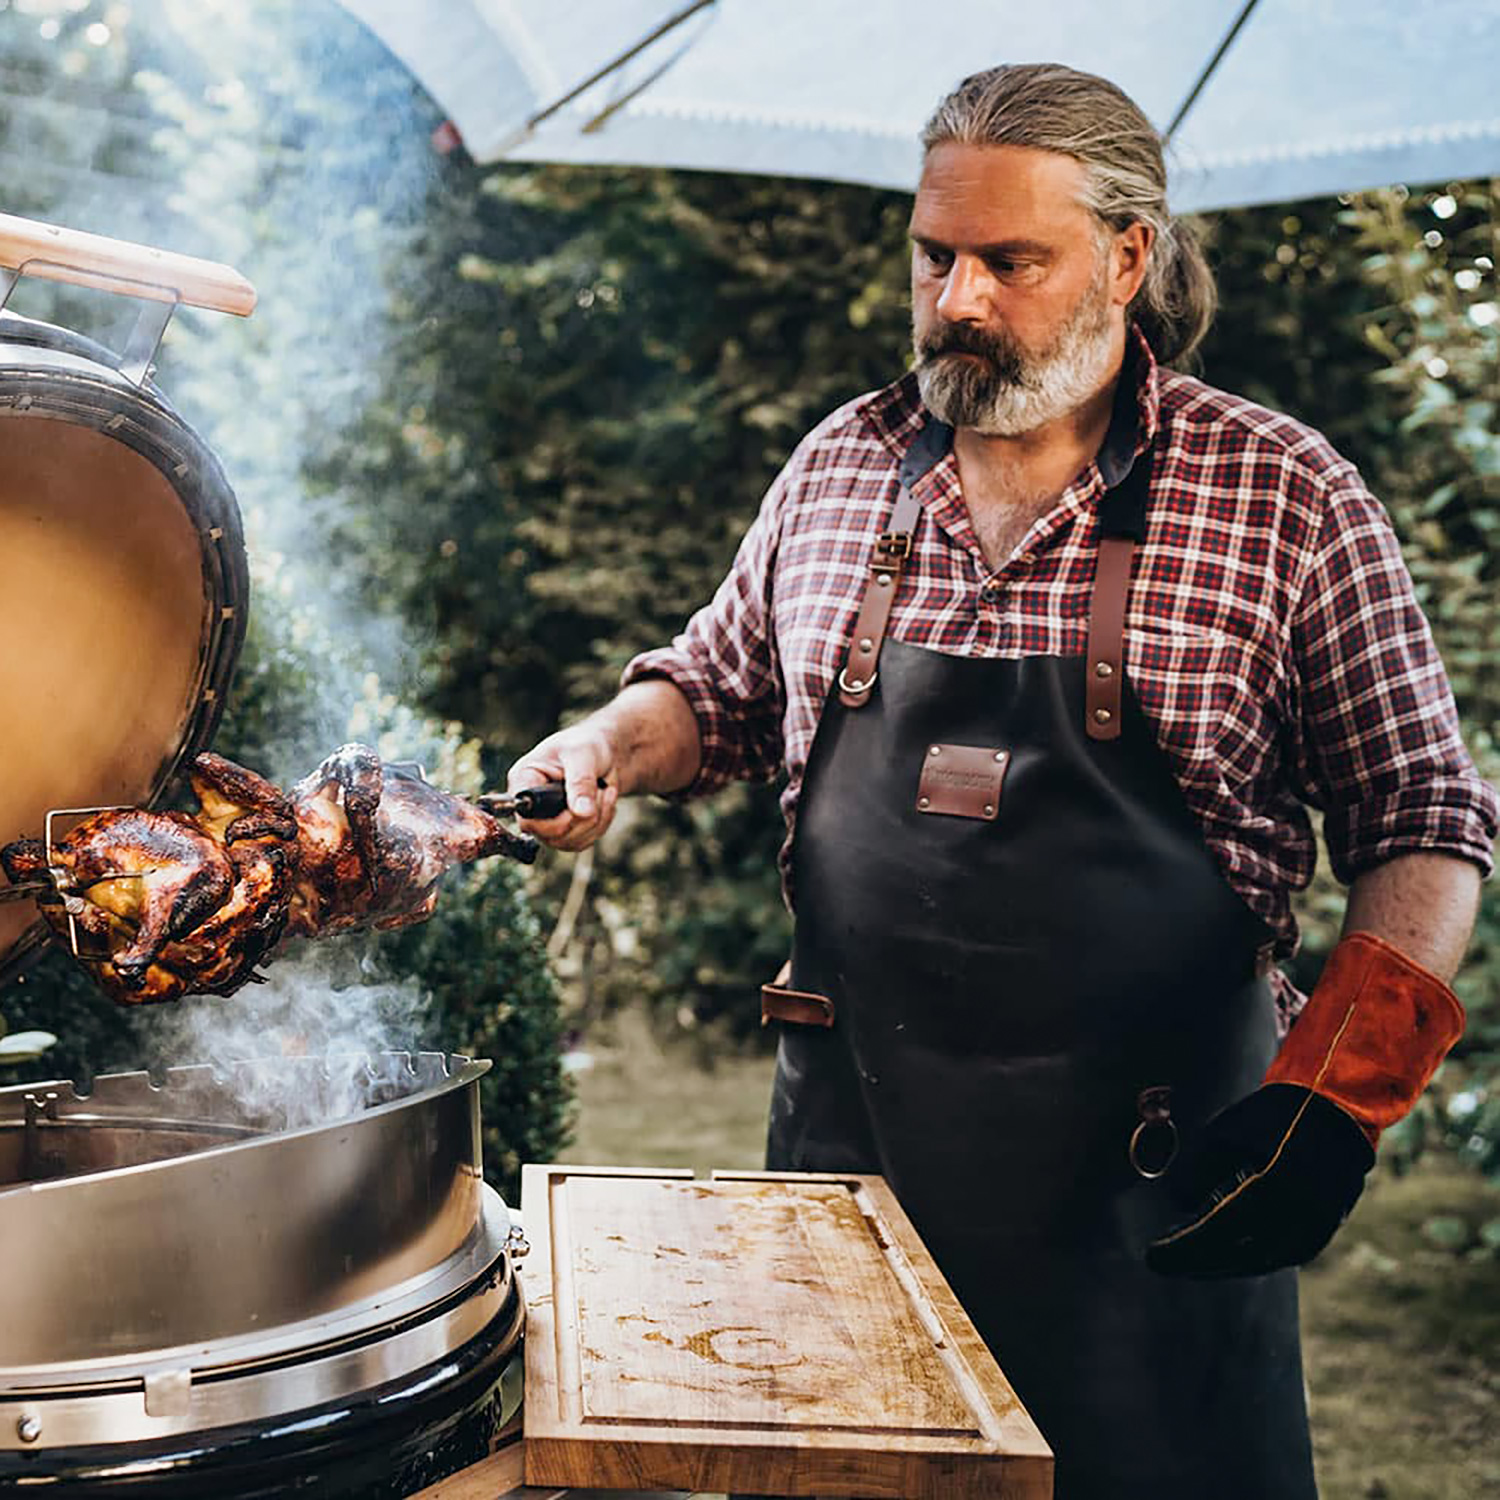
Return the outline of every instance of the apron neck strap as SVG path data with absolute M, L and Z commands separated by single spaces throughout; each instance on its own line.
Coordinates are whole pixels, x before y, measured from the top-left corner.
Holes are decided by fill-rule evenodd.
M 878 659 L 901 576 L 910 553 L 920 507 L 913 492 L 915 484 L 947 455 L 952 446 L 953 429 L 930 417 L 903 455 L 898 471 L 900 487 L 889 529 L 881 533 L 874 543 L 870 560 L 870 571 L 853 634 L 838 680 L 840 702 L 847 708 L 860 708 L 867 702 L 877 676 Z
M 1120 396 L 1098 461 L 1108 487 L 1098 506 L 1099 545 L 1090 606 L 1086 667 L 1085 726 L 1090 739 L 1116 739 L 1120 732 L 1125 614 L 1135 546 L 1144 539 L 1152 454 L 1150 448 L 1133 457 L 1136 422 L 1133 397 Z M 864 596 L 837 683 L 841 705 L 855 710 L 867 703 L 878 675 L 878 659 L 904 568 L 911 552 L 920 506 L 913 492 L 915 484 L 947 455 L 953 445 L 953 428 L 930 418 L 910 445 L 899 466 L 900 489 L 888 529 L 880 533 L 873 544 Z
M 1099 540 L 1090 608 L 1085 667 L 1085 726 L 1087 735 L 1096 741 L 1119 738 L 1124 670 L 1124 635 L 1126 606 L 1135 548 L 1143 540 L 1153 452 L 1144 450 L 1101 498 L 1098 509 Z

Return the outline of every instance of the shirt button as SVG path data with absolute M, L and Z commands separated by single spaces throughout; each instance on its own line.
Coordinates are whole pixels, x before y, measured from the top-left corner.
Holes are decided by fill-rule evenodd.
M 998 599 L 1003 591 L 1003 586 L 997 579 L 991 578 L 982 586 L 981 593 L 984 598 L 992 601 Z

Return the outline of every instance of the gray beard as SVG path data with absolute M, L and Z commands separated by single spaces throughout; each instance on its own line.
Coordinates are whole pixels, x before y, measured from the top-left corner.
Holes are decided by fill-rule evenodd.
M 1011 369 L 1001 370 L 988 360 L 956 355 L 923 358 L 918 350 L 917 378 L 923 402 L 938 419 L 955 428 L 968 428 L 987 436 L 1016 436 L 1032 432 L 1081 406 L 1103 386 L 1111 372 L 1114 353 L 1103 276 L 1098 277 L 1083 296 L 1072 317 L 1049 348 L 1033 358 L 1012 346 Z

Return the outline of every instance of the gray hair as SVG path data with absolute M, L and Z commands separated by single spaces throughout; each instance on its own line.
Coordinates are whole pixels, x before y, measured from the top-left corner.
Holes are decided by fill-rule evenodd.
M 1069 155 L 1086 167 L 1083 205 L 1116 232 L 1137 221 L 1152 228 L 1155 236 L 1142 286 L 1130 306 L 1130 314 L 1161 361 L 1172 364 L 1191 354 L 1206 333 L 1218 304 L 1215 285 L 1194 228 L 1171 217 L 1166 203 L 1166 174 L 1161 138 L 1139 107 L 1109 80 L 1057 64 L 1003 65 L 968 77 L 940 102 L 921 134 L 924 152 L 944 143 L 1023 146 Z

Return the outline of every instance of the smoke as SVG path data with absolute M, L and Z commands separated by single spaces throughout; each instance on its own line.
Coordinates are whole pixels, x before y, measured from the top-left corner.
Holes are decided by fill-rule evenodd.
M 333 438 L 378 394 L 384 358 L 402 314 L 391 285 L 421 227 L 427 197 L 440 167 L 429 137 L 441 114 L 379 40 L 334 0 L 164 0 L 134 8 L 94 0 L 40 0 L 23 6 L 0 3 L 0 52 L 32 81 L 25 90 L 0 89 L 0 139 L 10 159 L 28 162 L 25 186 L 8 211 L 230 264 L 256 285 L 260 300 L 250 320 L 188 307 L 177 312 L 158 353 L 155 381 L 217 456 L 237 496 L 257 579 L 250 609 L 305 614 L 338 650 L 323 652 L 316 687 L 331 749 L 369 671 L 400 691 L 415 679 L 421 644 L 392 612 L 372 609 L 339 559 L 338 529 L 363 523 L 358 495 L 343 496 L 336 471 L 308 481 Z M 23 278 L 12 302 L 13 310 L 70 327 L 119 350 L 138 308 L 130 298 Z
M 440 170 L 429 137 L 441 114 L 373 35 L 333 0 L 164 0 L 135 8 L 92 0 L 41 0 L 49 23 L 0 0 L 0 50 L 29 81 L 25 90 L 1 91 L 0 144 L 28 167 L 11 212 L 231 264 L 255 284 L 260 300 L 250 320 L 186 307 L 177 312 L 158 353 L 155 382 L 215 454 L 239 500 L 252 567 L 250 614 L 276 626 L 259 632 L 266 697 L 296 692 L 304 715 L 294 730 L 275 714 L 247 762 L 286 785 L 345 739 L 364 738 L 391 756 L 428 756 L 395 701 L 412 689 L 424 643 L 392 612 L 369 607 L 339 536 L 366 524 L 357 494 L 343 494 L 334 440 L 379 392 L 386 352 L 408 312 L 397 275 L 423 234 L 427 199 Z M 418 1047 L 427 998 L 414 983 L 383 982 L 373 967 L 352 974 L 349 947 L 335 955 L 277 956 L 268 985 L 246 988 L 231 999 L 197 998 L 137 1018 L 138 1037 L 157 1066 L 202 1062 L 223 1066 L 295 1053 L 368 1055 Z M 129 298 L 23 280 L 17 309 L 121 347 L 137 308 Z M 404 732 L 404 744 L 384 744 L 387 727 Z M 256 688 L 243 663 L 240 687 Z
M 221 1076 L 246 1121 L 268 1129 L 293 1129 L 334 1120 L 423 1087 L 407 1055 L 418 1050 L 429 998 L 415 981 L 362 981 L 351 976 L 348 952 L 336 943 L 326 949 L 308 946 L 271 964 L 266 984 L 246 987 L 231 998 L 193 997 L 141 1015 L 141 1027 L 153 1070 L 207 1063 Z

